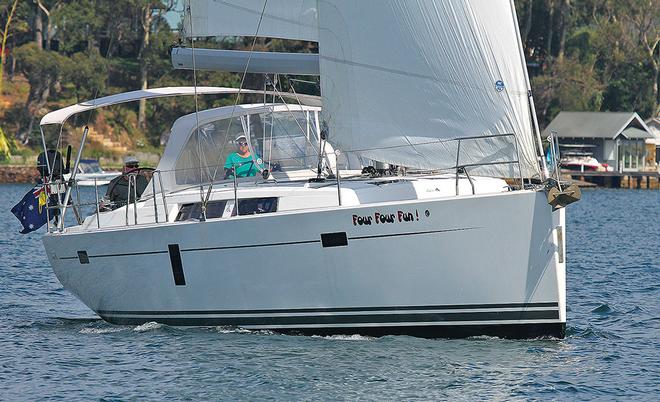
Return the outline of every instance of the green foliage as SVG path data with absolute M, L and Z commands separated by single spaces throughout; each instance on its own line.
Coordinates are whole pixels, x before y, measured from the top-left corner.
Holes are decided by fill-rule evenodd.
M 532 84 L 541 123 L 546 125 L 561 110 L 612 111 L 636 111 L 644 118 L 652 117 L 660 102 L 658 87 L 660 76 L 660 5 L 657 0 L 548 0 L 542 1 L 522 0 L 516 2 L 520 26 L 525 37 L 526 28 L 530 28 L 524 45 L 528 60 L 538 64 L 540 68 L 532 71 Z
M 99 93 L 105 93 L 108 70 L 108 61 L 100 56 L 97 52 L 79 52 L 74 54 L 67 60 L 63 62 L 62 67 L 63 78 L 67 86 L 72 89 L 78 102 L 94 98 Z
M 21 74 L 30 82 L 26 105 L 12 105 L 4 111 L 4 127 L 25 141 L 38 135 L 38 119 L 46 112 L 75 102 L 141 88 L 141 78 L 146 76 L 148 87 L 193 85 L 193 72 L 172 69 L 167 47 L 179 41 L 178 34 L 171 29 L 164 17 L 164 11 L 172 5 L 172 0 L 40 0 L 51 16 L 39 10 L 36 1 L 21 0 L 13 20 L 9 54 L 16 59 L 16 76 Z M 651 116 L 660 104 L 658 86 L 660 63 L 659 35 L 660 7 L 657 0 L 516 0 L 515 4 L 527 59 L 531 66 L 532 85 L 541 124 L 546 124 L 561 110 L 584 110 L 637 111 L 644 118 Z M 118 105 L 104 112 L 92 114 L 92 120 L 116 139 L 130 139 L 135 146 L 139 140 L 147 148 L 160 146 L 160 139 L 178 117 L 196 111 L 193 97 L 149 100 L 146 107 L 146 127 L 138 128 L 138 103 Z M 260 38 L 256 42 L 256 50 L 290 52 L 318 52 L 318 43 Z M 200 71 L 197 75 L 197 85 L 238 87 L 241 74 Z M 195 42 L 198 47 L 246 50 L 252 45 L 252 38 L 227 37 L 221 40 L 205 39 Z M 312 83 L 281 79 L 283 91 L 292 86 L 300 93 L 319 94 L 319 78 L 299 77 Z M 199 98 L 199 109 L 234 104 L 234 97 L 204 96 Z M 35 42 L 37 17 L 42 17 L 42 30 L 52 29 L 42 45 Z M 263 76 L 250 73 L 245 80 L 246 88 L 263 88 Z M 260 102 L 261 97 L 247 96 L 241 101 Z M 73 124 L 78 126 L 87 122 L 88 116 L 82 116 Z M 0 0 L 1 12 L 11 0 Z
M 11 155 L 10 145 L 10 141 L 6 136 L 4 132 L 0 126 L 0 162 L 8 161 L 10 159 Z
M 28 79 L 31 88 L 31 92 L 42 91 L 47 89 L 56 82 L 62 74 L 63 68 L 68 61 L 66 57 L 56 52 L 43 50 L 39 49 L 36 44 L 31 42 L 20 47 L 15 50 L 15 56 L 17 60 L 17 67 L 24 75 Z
M 58 33 L 59 47 L 60 51 L 67 53 L 71 53 L 85 49 L 94 46 L 95 42 L 107 18 L 111 18 L 115 9 L 111 6 L 112 2 L 107 1 L 89 0 L 78 0 L 67 2 L 52 12 L 51 18 L 53 23 L 58 27 Z

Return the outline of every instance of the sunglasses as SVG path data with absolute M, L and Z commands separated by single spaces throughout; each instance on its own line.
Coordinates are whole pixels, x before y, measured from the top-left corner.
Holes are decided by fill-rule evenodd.
M 247 146 L 248 144 L 247 142 L 241 141 L 237 143 L 239 144 L 237 145 L 242 146 Z

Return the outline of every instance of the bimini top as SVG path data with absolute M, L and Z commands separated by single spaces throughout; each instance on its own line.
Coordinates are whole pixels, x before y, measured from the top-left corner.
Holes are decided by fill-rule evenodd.
M 144 99 L 160 98 L 165 97 L 217 94 L 235 94 L 239 92 L 238 88 L 218 87 L 196 87 L 189 86 L 185 87 L 168 87 L 139 90 L 112 95 L 90 100 L 66 107 L 46 114 L 41 120 L 40 125 L 63 124 L 73 115 L 83 112 L 113 105 Z M 267 94 L 292 98 L 296 98 L 304 104 L 313 104 L 315 105 L 320 103 L 320 97 L 308 95 L 297 95 L 282 92 L 266 91 Z M 265 91 L 242 89 L 239 93 L 250 94 L 263 94 Z

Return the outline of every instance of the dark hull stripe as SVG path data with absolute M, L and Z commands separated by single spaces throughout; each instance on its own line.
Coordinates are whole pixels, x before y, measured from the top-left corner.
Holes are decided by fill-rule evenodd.
M 167 254 L 169 250 L 160 250 L 158 251 L 152 251 L 138 252 L 126 253 L 108 254 L 92 255 L 88 255 L 88 258 L 95 258 L 114 257 L 133 256 L 146 255 L 163 254 Z M 61 261 L 62 260 L 78 259 L 77 255 L 76 257 L 60 257 Z
M 467 325 L 436 325 L 366 326 L 352 326 L 313 328 L 295 327 L 273 329 L 277 332 L 296 335 L 338 335 L 343 334 L 347 335 L 358 334 L 370 336 L 403 335 L 427 338 L 464 338 L 474 336 L 493 336 L 511 339 L 525 339 L 543 337 L 553 337 L 561 339 L 565 337 L 565 323 L 558 322 L 552 323 L 485 324 Z M 164 324 L 176 326 L 198 326 L 221 325 L 225 324 L 211 324 L 205 319 L 169 319 L 158 321 Z M 114 319 L 105 319 L 113 324 L 130 325 L 139 325 L 151 320 L 146 319 Z
M 189 310 L 167 311 L 163 310 L 139 311 L 97 310 L 98 315 L 212 315 L 243 315 L 266 314 L 316 313 L 368 312 L 379 311 L 409 311 L 414 310 L 418 311 L 431 310 L 450 310 L 491 309 L 514 308 L 520 309 L 533 308 L 546 308 L 551 307 L 558 308 L 558 302 L 539 302 L 537 303 L 516 303 L 482 304 L 444 305 L 401 306 L 365 307 L 347 307 L 325 308 L 270 309 L 250 310 Z
M 324 315 L 290 316 L 244 317 L 189 317 L 179 316 L 173 317 L 158 316 L 157 321 L 167 324 L 171 322 L 190 322 L 190 324 L 175 324 L 179 325 L 204 325 L 253 326 L 279 326 L 302 325 L 353 324 L 384 324 L 426 322 L 449 322 L 482 321 L 539 320 L 559 319 L 559 312 L 555 310 L 536 310 L 534 311 L 508 311 L 474 312 L 426 313 L 394 314 L 348 315 Z M 131 322 L 149 320 L 149 317 L 138 317 L 134 316 L 128 318 L 117 315 L 108 315 L 100 314 L 105 320 L 118 321 L 128 320 Z
M 349 240 L 357 240 L 378 238 L 397 237 L 401 237 L 415 235 L 433 234 L 440 233 L 450 232 L 467 231 L 477 229 L 479 229 L 475 227 L 471 227 L 467 228 L 449 229 L 440 230 L 424 231 L 416 232 L 400 233 L 392 234 L 374 235 L 370 235 L 349 237 Z
M 225 250 L 233 249 L 256 248 L 264 247 L 281 246 L 291 245 L 306 244 L 319 243 L 322 241 L 320 240 L 315 240 L 295 241 L 291 242 L 269 243 L 246 245 L 224 246 L 193 248 L 182 249 L 181 252 L 200 251 Z
M 181 249 L 181 252 L 208 251 L 253 248 L 294 245 L 305 244 L 321 243 L 321 238 L 313 240 L 294 241 L 288 242 L 270 243 L 242 245 L 207 247 Z M 411 232 L 398 233 L 349 237 L 348 240 L 357 240 L 407 236 L 433 234 L 451 232 L 463 231 L 476 229 L 478 228 L 457 228 L 453 229 L 447 229 L 427 231 Z M 102 258 L 130 256 L 164 254 L 169 252 L 166 250 L 157 250 L 155 251 L 150 251 L 126 253 L 109 254 L 89 255 L 88 258 Z M 59 257 L 60 260 L 65 260 L 78 259 L 78 256 Z

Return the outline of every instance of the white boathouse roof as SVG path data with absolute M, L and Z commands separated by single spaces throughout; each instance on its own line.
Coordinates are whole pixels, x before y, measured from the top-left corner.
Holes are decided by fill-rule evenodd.
M 544 135 L 548 135 L 554 130 L 559 138 L 592 138 L 615 139 L 620 135 L 628 139 L 641 139 L 652 138 L 653 136 L 647 126 L 637 113 L 633 112 L 571 112 L 561 111 L 544 131 Z

